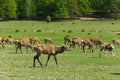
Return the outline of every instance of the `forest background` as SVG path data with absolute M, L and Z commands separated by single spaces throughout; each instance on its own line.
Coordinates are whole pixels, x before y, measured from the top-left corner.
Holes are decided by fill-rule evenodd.
M 19 19 L 38 20 L 43 20 L 47 17 L 49 16 L 52 20 L 67 19 L 79 19 L 81 17 L 95 17 L 100 18 L 102 17 L 107 18 L 111 18 L 118 19 L 120 16 L 120 0 L 0 0 L 0 19 L 3 20 Z

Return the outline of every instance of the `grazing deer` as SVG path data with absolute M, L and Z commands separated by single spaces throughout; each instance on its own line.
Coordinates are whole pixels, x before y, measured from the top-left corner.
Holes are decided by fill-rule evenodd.
M 53 40 L 50 38 L 45 38 L 44 41 L 45 44 L 49 43 L 47 44 L 53 44 Z
M 106 42 L 102 42 L 100 51 L 99 56 L 100 58 L 101 56 L 101 51 L 103 51 L 104 49 L 104 51 L 108 50 L 110 55 L 112 55 L 112 52 L 114 48 L 114 45 Z

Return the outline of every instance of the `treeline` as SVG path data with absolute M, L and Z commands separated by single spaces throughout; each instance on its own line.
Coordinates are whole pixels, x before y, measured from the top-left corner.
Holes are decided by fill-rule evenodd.
M 63 19 L 68 18 L 72 19 L 74 18 L 78 18 L 82 16 L 86 16 L 99 17 L 103 17 L 114 18 L 116 19 L 120 17 L 120 0 L 0 0 L 0 18 L 5 20 L 14 19 L 44 19 L 48 16 L 52 18 L 53 19 Z

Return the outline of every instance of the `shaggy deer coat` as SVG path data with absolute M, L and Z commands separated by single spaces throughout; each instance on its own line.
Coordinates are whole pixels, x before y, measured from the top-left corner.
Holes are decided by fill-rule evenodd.
M 31 43 L 35 44 L 40 43 L 38 44 L 42 43 L 40 42 L 38 37 L 33 36 L 29 38 Z
M 34 50 L 35 50 L 37 54 L 34 56 L 33 61 L 33 67 L 35 67 L 35 60 L 37 60 L 42 67 L 42 64 L 39 59 L 39 57 L 41 54 L 45 54 L 48 55 L 47 62 L 46 60 L 46 65 L 44 66 L 47 66 L 47 64 L 52 54 L 54 57 L 54 59 L 56 63 L 56 66 L 58 64 L 56 56 L 58 53 L 63 53 L 66 49 L 67 51 L 67 47 L 65 46 L 58 46 L 47 44 L 41 44 L 37 45 L 35 48 L 34 46 Z
M 25 37 L 26 38 L 23 38 L 16 43 L 17 47 L 16 48 L 16 54 L 17 52 L 17 51 L 19 48 L 22 54 L 22 50 L 21 47 L 24 46 L 26 47 L 26 51 L 28 54 L 28 47 L 32 49 L 33 51 L 32 45 L 29 38 Z
M 87 45 L 89 50 L 90 48 L 90 52 L 92 52 L 93 54 L 94 50 L 93 47 L 93 43 L 88 39 L 83 39 L 82 44 L 82 48 L 84 53 L 85 52 L 85 48 Z
M 90 38 L 90 40 L 94 45 L 95 43 L 96 49 L 98 45 L 100 48 L 100 44 L 102 43 L 102 40 L 98 38 Z
M 108 50 L 110 55 L 112 55 L 112 52 L 114 48 L 114 45 L 106 42 L 102 42 L 100 51 L 99 56 L 100 58 L 101 56 L 101 51 L 103 51 L 104 49 L 104 51 Z
M 120 43 L 120 39 L 116 38 L 114 38 L 113 40 L 112 38 L 112 42 L 114 45 L 118 45 L 119 47 Z
M 69 36 L 65 36 L 64 39 L 64 44 L 66 45 L 67 44 L 71 44 L 72 40 Z
M 78 45 L 79 47 L 83 45 L 82 44 L 83 39 L 79 38 L 73 38 L 70 45 L 70 49 L 71 47 L 75 48 L 75 45 Z
M 50 38 L 45 38 L 44 41 L 45 44 L 49 43 L 47 44 L 53 44 L 53 40 Z

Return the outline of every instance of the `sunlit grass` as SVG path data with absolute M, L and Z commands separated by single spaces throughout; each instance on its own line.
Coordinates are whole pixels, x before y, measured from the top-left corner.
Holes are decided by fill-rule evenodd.
M 120 51 L 120 47 L 115 47 L 115 50 L 112 52 L 117 56 L 112 56 L 112 57 L 107 54 L 102 54 L 102 58 L 99 58 L 99 49 L 95 48 L 95 52 L 90 54 L 88 49 L 86 53 L 83 53 L 81 49 L 77 47 L 76 49 L 71 49 L 71 51 L 67 51 L 62 54 L 58 54 L 57 57 L 58 61 L 58 65 L 56 65 L 53 57 L 52 56 L 49 62 L 47 67 L 43 66 L 42 68 L 37 61 L 36 64 L 36 68 L 33 67 L 33 57 L 36 53 L 31 51 L 30 48 L 28 53 L 26 53 L 25 48 L 21 48 L 23 49 L 23 53 L 19 53 L 21 52 L 19 50 L 17 54 L 15 52 L 15 46 L 13 45 L 7 45 L 6 44 L 5 49 L 1 49 L 0 54 L 0 80 L 118 80 L 120 79 L 119 74 L 120 76 L 120 60 L 119 58 L 120 54 L 119 49 Z M 110 42 L 111 43 L 112 38 L 116 37 L 120 37 L 120 36 L 115 33 L 112 32 L 115 31 L 119 31 L 120 25 L 119 21 L 76 21 L 70 22 L 72 21 L 60 22 L 53 22 L 49 23 L 37 21 L 10 21 L 6 22 L 0 22 L 0 36 L 2 37 L 6 37 L 10 35 L 15 39 L 19 39 L 26 36 L 30 37 L 31 36 L 38 36 L 43 44 L 43 38 L 49 37 L 52 38 L 55 43 L 55 45 L 62 45 L 64 44 L 63 37 L 66 35 L 70 35 L 73 39 L 73 37 L 88 38 L 96 37 L 100 38 L 104 41 Z M 43 65 L 45 65 L 47 59 L 47 55 L 41 55 L 39 59 L 40 59 Z M 33 30 L 41 30 L 41 32 L 33 32 Z M 15 32 L 15 30 L 19 30 L 19 32 Z M 84 31 L 81 30 L 85 29 L 84 30 Z M 25 32 L 23 31 L 26 30 Z

